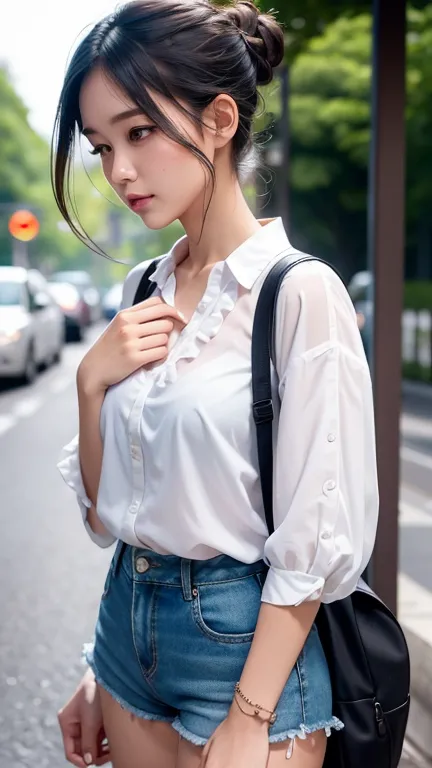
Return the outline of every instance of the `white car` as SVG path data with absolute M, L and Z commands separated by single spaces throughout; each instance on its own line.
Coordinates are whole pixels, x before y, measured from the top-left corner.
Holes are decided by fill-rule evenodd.
M 39 366 L 60 362 L 65 336 L 65 323 L 62 311 L 50 293 L 48 284 L 39 271 L 20 267 L 10 267 L 0 266 L 0 377 L 19 377 L 26 383 L 30 383 L 34 380 Z

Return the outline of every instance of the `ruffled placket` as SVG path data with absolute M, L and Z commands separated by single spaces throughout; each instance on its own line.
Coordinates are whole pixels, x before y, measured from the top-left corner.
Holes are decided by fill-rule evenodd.
M 210 274 L 205 292 L 188 324 L 179 335 L 168 355 L 166 361 L 147 372 L 154 381 L 155 386 L 162 388 L 177 381 L 177 368 L 179 361 L 186 359 L 190 361 L 196 358 L 205 344 L 216 336 L 226 317 L 234 308 L 238 295 L 238 282 L 223 260 L 214 266 Z M 161 289 L 161 296 L 166 303 L 175 306 L 176 279 L 173 270 Z

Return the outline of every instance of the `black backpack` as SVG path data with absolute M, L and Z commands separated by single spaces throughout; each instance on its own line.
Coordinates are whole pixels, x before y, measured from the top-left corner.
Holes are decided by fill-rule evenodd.
M 410 670 L 408 648 L 401 628 L 393 614 L 361 578 L 356 589 L 349 597 L 329 604 L 322 604 L 318 612 L 316 623 L 329 668 L 333 695 L 333 714 L 345 723 L 344 729 L 333 732 L 328 740 L 324 768 L 397 768 L 401 756 L 409 709 Z M 252 335 L 252 371 L 253 413 L 257 434 L 259 464 L 265 513 L 269 534 L 274 531 L 272 504 L 273 453 L 272 432 L 273 410 L 271 386 L 271 359 L 273 355 L 274 320 L 278 292 L 285 275 L 298 264 L 310 260 L 323 261 L 309 256 L 302 255 L 294 261 L 284 257 L 277 262 L 265 279 L 257 302 Z M 135 296 L 134 304 L 144 300 L 152 294 L 155 285 L 148 280 L 158 264 L 154 261 L 142 277 Z

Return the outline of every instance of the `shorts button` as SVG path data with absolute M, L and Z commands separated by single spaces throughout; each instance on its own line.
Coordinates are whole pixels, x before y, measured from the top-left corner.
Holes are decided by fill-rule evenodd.
M 143 557 L 138 557 L 136 560 L 135 565 L 136 571 L 139 573 L 145 573 L 150 567 L 150 565 L 147 559 Z

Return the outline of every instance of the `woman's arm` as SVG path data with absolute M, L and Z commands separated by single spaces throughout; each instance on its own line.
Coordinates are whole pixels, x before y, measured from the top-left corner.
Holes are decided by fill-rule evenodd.
M 262 596 L 262 603 L 254 639 L 240 681 L 240 688 L 250 700 L 270 710 L 274 709 L 310 631 L 320 604 L 343 598 L 352 592 L 371 554 L 376 531 L 378 502 L 372 387 L 352 305 L 341 282 L 329 269 L 311 265 L 285 281 L 279 298 L 275 340 L 279 393 L 281 402 L 275 447 L 273 502 L 275 530 L 265 543 L 264 558 L 269 568 Z
M 262 603 L 253 642 L 240 680 L 240 688 L 253 703 L 259 704 L 269 710 L 274 711 L 286 683 L 309 634 L 320 605 L 320 601 L 309 601 L 297 606 L 282 606 Z M 238 707 L 233 703 L 233 713 L 238 714 Z
M 177 320 L 183 328 L 186 322 L 180 317 L 176 308 L 168 305 L 159 297 L 153 297 L 128 309 L 122 310 L 113 320 L 83 359 L 78 369 L 77 380 L 79 411 L 79 458 L 83 482 L 88 499 L 91 503 L 88 521 L 93 532 L 103 536 L 107 532 L 97 515 L 97 500 L 102 468 L 103 454 L 103 443 L 100 431 L 100 415 L 106 392 L 110 387 L 119 383 L 138 370 L 156 362 L 161 362 L 167 358 L 169 337 Z
M 87 384 L 81 366 L 78 370 L 77 381 L 79 412 L 79 457 L 82 477 L 87 496 L 92 504 L 87 513 L 87 522 L 94 533 L 105 536 L 109 533 L 98 516 L 96 510 L 96 505 L 102 465 L 103 447 L 100 431 L 100 414 L 105 395 L 105 390 L 93 388 Z
M 275 529 L 265 542 L 263 559 L 269 567 L 261 598 L 262 602 L 254 638 L 239 682 L 241 691 L 249 701 L 273 712 L 311 629 L 320 604 L 344 598 L 352 592 L 371 555 L 377 526 L 378 496 L 372 386 L 353 306 L 343 285 L 330 268 L 311 262 L 293 270 L 282 285 L 278 300 L 275 335 L 275 365 L 279 383 L 280 412 L 275 424 L 275 447 L 273 487 L 273 509 Z M 204 748 L 202 767 L 263 768 L 268 764 L 268 722 L 260 716 L 249 716 L 241 711 L 254 715 L 254 710 L 235 693 L 229 714 Z

